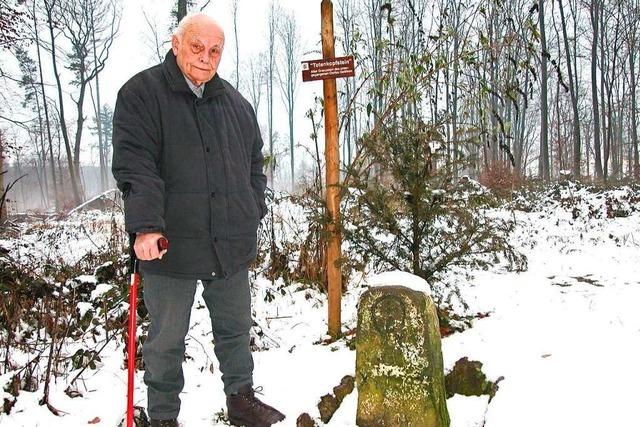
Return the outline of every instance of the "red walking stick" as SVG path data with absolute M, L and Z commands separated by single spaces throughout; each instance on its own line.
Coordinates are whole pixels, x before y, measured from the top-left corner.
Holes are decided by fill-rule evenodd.
M 136 351 L 137 313 L 138 287 L 140 283 L 139 262 L 135 254 L 134 245 L 135 239 L 135 235 L 130 235 L 131 282 L 130 283 L 129 306 L 128 339 L 127 351 L 128 357 L 128 383 L 127 406 L 127 418 L 126 427 L 134 427 L 134 408 L 133 404 L 134 392 L 134 384 L 135 362 Z M 168 240 L 163 237 L 158 240 L 158 250 L 163 251 L 168 249 Z

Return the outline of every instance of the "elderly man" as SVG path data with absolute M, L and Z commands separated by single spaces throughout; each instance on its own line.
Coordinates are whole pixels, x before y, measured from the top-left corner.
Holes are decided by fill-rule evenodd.
M 148 388 L 148 410 L 153 426 L 176 426 L 180 407 L 179 395 L 184 385 L 182 366 L 187 332 L 197 281 L 202 281 L 204 298 L 211 317 L 215 352 L 220 364 L 230 422 L 240 426 L 269 426 L 284 419 L 284 415 L 255 397 L 252 382 L 253 362 L 249 346 L 249 331 L 252 324 L 248 265 L 255 258 L 257 227 L 266 210 L 264 195 L 266 180 L 263 170 L 262 142 L 255 115 L 249 103 L 227 82 L 216 74 L 224 44 L 224 32 L 213 19 L 203 14 L 195 14 L 182 19 L 172 38 L 172 46 L 163 63 L 138 73 L 120 89 L 114 114 L 113 147 L 113 173 L 123 194 L 126 230 L 136 235 L 134 248 L 144 276 L 144 299 L 151 321 L 148 336 L 142 349 L 146 368 L 144 378 Z M 169 251 L 159 252 L 157 242 L 164 235 L 170 242 Z

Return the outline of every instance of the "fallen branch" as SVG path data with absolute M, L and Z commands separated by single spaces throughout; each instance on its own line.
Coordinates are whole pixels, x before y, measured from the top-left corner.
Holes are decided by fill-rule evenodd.
M 96 360 L 99 355 L 116 334 L 112 334 L 105 342 L 99 350 L 93 354 L 91 358 L 81 369 L 69 383 L 64 392 L 68 392 L 74 384 L 77 379 L 83 374 L 87 367 L 91 365 L 92 362 Z

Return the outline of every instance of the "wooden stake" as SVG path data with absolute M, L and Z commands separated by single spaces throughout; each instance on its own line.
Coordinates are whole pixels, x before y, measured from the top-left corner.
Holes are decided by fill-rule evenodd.
M 339 160 L 337 98 L 336 79 L 327 79 L 323 81 L 325 129 L 326 188 L 326 202 L 330 220 L 327 226 L 327 234 L 328 238 L 327 247 L 328 303 L 328 334 L 336 340 L 341 334 L 341 293 L 342 289 L 341 276 L 341 270 L 338 262 L 341 257 L 341 237 L 339 227 L 340 213 Z M 321 28 L 323 59 L 330 59 L 335 57 L 333 22 L 333 6 L 331 0 L 322 0 L 321 7 Z

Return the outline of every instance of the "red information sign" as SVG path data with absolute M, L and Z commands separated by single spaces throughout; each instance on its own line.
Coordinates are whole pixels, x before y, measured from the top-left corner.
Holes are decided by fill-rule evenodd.
M 306 61 L 302 61 L 302 76 L 304 82 L 317 80 L 321 80 L 345 77 L 351 77 L 355 76 L 354 64 L 354 60 L 353 56 L 346 56 L 344 57 L 340 57 L 328 59 Z

